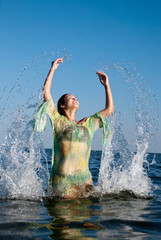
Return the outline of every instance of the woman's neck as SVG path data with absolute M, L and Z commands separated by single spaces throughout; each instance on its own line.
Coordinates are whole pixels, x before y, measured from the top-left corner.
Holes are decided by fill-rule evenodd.
M 64 111 L 64 116 L 69 120 L 75 122 L 76 122 L 75 117 L 75 111 L 71 110 L 73 111 L 67 110 Z

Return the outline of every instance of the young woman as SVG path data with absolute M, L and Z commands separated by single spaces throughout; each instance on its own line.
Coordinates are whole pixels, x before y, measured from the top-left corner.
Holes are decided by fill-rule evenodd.
M 44 101 L 38 110 L 35 122 L 35 130 L 44 131 L 46 124 L 46 113 L 50 117 L 53 133 L 53 149 L 51 173 L 51 181 L 53 192 L 54 194 L 63 196 L 67 198 L 72 198 L 79 197 L 86 193 L 86 192 L 94 189 L 91 174 L 88 167 L 92 141 L 93 136 L 95 131 L 101 127 L 104 127 L 104 135 L 109 133 L 109 127 L 106 119 L 113 111 L 113 100 L 107 75 L 102 72 L 96 72 L 101 82 L 105 89 L 105 93 L 106 99 L 105 108 L 92 116 L 84 118 L 80 121 L 76 121 L 75 114 L 79 107 L 79 103 L 75 96 L 71 94 L 65 94 L 58 100 L 58 111 L 56 108 L 52 99 L 51 92 L 50 93 L 53 75 L 60 63 L 63 63 L 63 59 L 59 58 L 54 61 L 44 84 Z

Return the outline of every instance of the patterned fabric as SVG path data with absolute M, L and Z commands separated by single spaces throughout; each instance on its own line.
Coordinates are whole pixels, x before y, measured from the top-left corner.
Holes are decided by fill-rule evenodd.
M 62 192 L 72 187 L 76 186 L 80 186 L 84 184 L 92 184 L 92 179 L 91 174 L 88 167 L 93 135 L 96 130 L 103 126 L 103 138 L 102 143 L 105 144 L 109 134 L 109 127 L 108 120 L 101 117 L 99 113 L 87 118 L 85 122 L 81 125 L 76 123 L 69 120 L 64 116 L 60 115 L 57 111 L 52 99 L 48 100 L 50 101 L 43 102 L 40 106 L 36 115 L 34 126 L 34 130 L 42 132 L 45 130 L 47 121 L 46 114 L 49 116 L 51 123 L 53 131 L 53 148 L 51 174 L 51 181 L 53 189 L 54 190 L 58 189 Z

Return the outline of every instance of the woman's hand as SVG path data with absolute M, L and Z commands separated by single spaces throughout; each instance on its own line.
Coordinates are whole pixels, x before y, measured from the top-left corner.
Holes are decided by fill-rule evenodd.
M 108 81 L 108 76 L 103 72 L 98 72 L 97 70 L 96 74 L 98 75 L 99 79 L 103 86 L 107 86 L 109 82 Z
M 110 88 L 108 77 L 104 72 L 99 72 L 97 71 L 96 73 L 98 76 L 101 83 L 105 88 L 105 94 L 106 98 L 105 107 L 102 111 L 99 112 L 101 116 L 105 118 L 110 115 L 114 111 L 113 100 L 112 94 Z
M 52 68 L 54 71 L 58 68 L 59 64 L 59 63 L 63 63 L 63 58 L 59 58 L 55 60 L 52 62 Z
M 44 100 L 46 101 L 52 98 L 51 95 L 50 91 L 51 87 L 51 86 L 53 75 L 55 71 L 59 65 L 59 63 L 63 63 L 63 58 L 59 58 L 57 59 L 54 61 L 53 61 L 49 72 L 44 84 Z

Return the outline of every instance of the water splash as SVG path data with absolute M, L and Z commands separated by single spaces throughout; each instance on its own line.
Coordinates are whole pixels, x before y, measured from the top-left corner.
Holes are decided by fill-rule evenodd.
M 32 134 L 32 123 L 31 119 L 33 119 L 38 106 L 42 98 L 42 88 L 39 90 L 40 82 L 44 82 L 49 65 L 53 58 L 64 56 L 63 60 L 70 60 L 71 56 L 68 56 L 66 49 L 59 51 L 50 53 L 44 52 L 29 62 L 24 68 L 10 89 L 4 88 L 4 93 L 0 97 L 1 104 L 0 107 L 0 120 L 1 128 L 6 130 L 4 136 L 0 149 L 0 198 L 38 198 L 47 194 L 49 175 L 47 160 L 44 148 L 41 134 L 37 133 Z M 123 83 L 123 90 L 126 84 L 126 93 L 125 95 L 120 92 L 120 96 L 124 96 L 130 93 L 133 97 L 132 101 L 129 95 L 128 100 L 134 108 L 129 110 L 129 115 L 127 119 L 130 117 L 133 122 L 135 118 L 135 136 L 132 140 L 135 144 L 135 153 L 131 152 L 126 135 L 127 128 L 126 121 L 126 117 L 124 117 L 124 105 L 118 112 L 117 107 L 117 98 L 115 98 L 115 114 L 111 119 L 111 124 L 114 133 L 113 138 L 109 145 L 103 149 L 99 178 L 99 190 L 103 193 L 117 193 L 123 190 L 129 190 L 140 196 L 146 196 L 152 189 L 152 184 L 146 173 L 145 168 L 148 163 L 146 159 L 149 140 L 156 132 L 157 121 L 157 117 L 152 117 L 154 111 L 158 111 L 154 107 L 157 103 L 151 103 L 155 98 L 147 87 L 145 81 L 130 63 L 122 64 L 106 65 L 100 70 L 108 71 L 108 75 L 114 76 L 109 79 L 115 79 L 118 73 L 119 80 L 119 88 Z M 130 110 L 134 115 L 134 117 L 130 115 Z
M 131 151 L 128 143 L 131 140 L 127 140 L 125 136 L 128 131 L 128 124 L 126 124 L 126 117 L 123 119 L 115 105 L 115 112 L 116 112 L 111 121 L 111 125 L 114 133 L 112 141 L 103 149 L 98 183 L 98 188 L 101 193 L 114 193 L 127 190 L 141 196 L 146 196 L 152 192 L 153 188 L 151 181 L 147 174 L 146 169 L 149 164 L 147 160 L 147 152 L 149 145 L 150 138 L 154 136 L 157 131 L 158 113 L 156 100 L 155 97 L 147 86 L 146 82 L 133 65 L 129 63 L 125 63 L 123 64 L 105 65 L 102 70 L 107 72 L 108 75 L 113 76 L 113 82 L 118 73 L 119 79 L 123 80 L 124 86 L 127 91 L 123 93 L 120 89 L 120 95 L 125 97 L 129 92 L 133 97 L 130 111 L 133 112 L 132 122 L 135 118 L 135 125 L 129 126 L 134 128 L 135 137 L 134 135 L 131 141 L 135 142 L 135 153 Z M 130 96 L 128 96 L 128 101 L 125 106 L 129 107 L 130 101 Z M 128 117 L 130 118 L 130 112 Z
M 47 159 L 43 143 L 42 135 L 37 132 L 33 132 L 33 124 L 32 119 L 34 119 L 35 114 L 43 96 L 42 92 L 43 86 L 39 89 L 41 82 L 43 83 L 47 72 L 44 68 L 45 64 L 49 67 L 49 62 L 51 62 L 59 55 L 63 56 L 64 60 L 70 60 L 66 50 L 65 50 L 60 50 L 54 53 L 43 52 L 26 64 L 10 89 L 5 88 L 5 95 L 3 92 L 3 97 L 0 97 L 1 102 L 0 113 L 0 117 L 1 131 L 4 127 L 4 136 L 1 135 L 2 142 L 0 146 L 0 198 L 38 198 L 44 196 L 46 196 L 48 187 L 49 173 Z
M 42 155 L 41 149 L 43 149 L 41 145 L 42 143 L 40 140 L 41 138 L 31 135 L 32 130 L 32 122 L 27 123 L 22 120 L 17 121 L 12 123 L 5 138 L 0 150 L 0 174 L 1 178 L 0 185 L 1 192 L 0 193 L 0 197 L 18 197 L 33 198 L 44 195 L 44 191 L 42 187 L 47 181 L 48 177 L 47 170 L 42 166 L 41 159 L 41 153 Z M 22 126 L 24 123 L 24 129 Z

